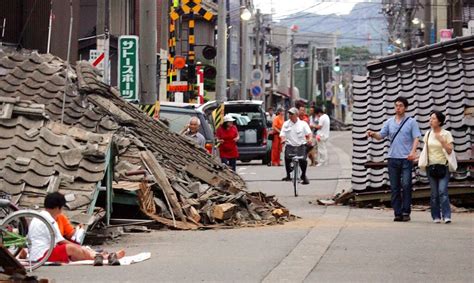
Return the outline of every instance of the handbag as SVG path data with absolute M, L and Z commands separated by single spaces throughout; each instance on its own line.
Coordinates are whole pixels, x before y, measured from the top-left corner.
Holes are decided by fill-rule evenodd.
M 274 140 L 274 133 L 273 132 L 269 134 L 267 140 L 272 141 Z
M 434 165 L 430 165 L 426 168 L 428 169 L 427 171 L 428 175 L 436 179 L 440 179 L 445 177 L 447 169 L 446 171 L 446 165 L 440 164 L 432 164 Z M 432 131 L 429 131 L 427 136 L 426 143 L 425 141 L 426 148 L 427 164 L 429 164 L 428 144 L 429 140 L 429 136 L 431 132 Z

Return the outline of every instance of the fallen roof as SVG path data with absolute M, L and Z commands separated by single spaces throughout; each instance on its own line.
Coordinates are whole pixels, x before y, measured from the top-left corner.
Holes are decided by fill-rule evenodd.
M 87 211 L 92 201 L 97 185 L 104 177 L 106 166 L 105 156 L 112 140 L 112 134 L 98 134 L 74 127 L 65 126 L 47 119 L 44 105 L 22 100 L 0 96 L 0 109 L 3 114 L 0 120 L 0 187 L 2 191 L 10 195 L 13 201 L 23 207 L 42 207 L 44 197 L 47 192 L 60 191 L 68 197 L 66 207 L 72 212 L 69 214 L 76 214 Z
M 51 55 L 38 54 L 34 52 L 18 52 L 0 47 L 0 97 L 26 99 L 45 106 L 45 114 L 53 121 L 63 121 L 66 128 L 72 127 L 103 134 L 113 134 L 117 152 L 113 184 L 107 183 L 107 188 L 133 190 L 142 196 L 147 192 L 146 197 L 138 197 L 142 211 L 154 219 L 166 225 L 186 229 L 212 225 L 216 224 L 215 211 L 225 210 L 225 215 L 216 214 L 229 225 L 262 224 L 274 223 L 290 215 L 272 196 L 268 197 L 260 193 L 249 193 L 245 191 L 245 182 L 235 173 L 190 140 L 172 132 L 150 117 L 136 106 L 122 99 L 117 91 L 102 82 L 99 72 L 89 62 L 78 62 L 75 66 L 68 69 L 60 59 Z M 154 206 L 161 207 L 155 214 Z
M 416 118 L 423 135 L 429 128 L 429 116 L 431 112 L 436 110 L 444 112 L 446 116 L 445 128 L 452 132 L 454 139 L 454 149 L 459 160 L 473 160 L 474 131 L 474 36 L 455 39 L 449 41 L 382 58 L 368 65 L 369 72 L 367 77 L 358 76 L 354 77 L 353 88 L 354 105 L 353 114 L 353 163 L 352 186 L 355 191 L 378 190 L 388 185 L 388 169 L 382 166 L 367 168 L 367 162 L 378 163 L 385 163 L 389 144 L 387 140 L 379 141 L 366 139 L 366 130 L 380 130 L 384 121 L 395 114 L 393 104 L 397 96 L 404 96 L 409 100 L 408 115 Z M 466 164 L 460 164 L 459 169 L 452 181 L 472 180 L 474 176 Z M 427 177 L 422 173 L 417 171 L 414 175 L 414 181 L 427 184 Z

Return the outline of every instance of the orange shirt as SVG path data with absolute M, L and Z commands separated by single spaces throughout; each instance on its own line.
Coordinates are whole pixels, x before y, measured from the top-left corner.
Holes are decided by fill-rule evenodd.
M 310 120 L 308 115 L 306 114 L 302 115 L 299 115 L 299 119 L 306 122 L 309 126 L 310 123 Z
M 279 115 L 277 116 L 273 119 L 272 127 L 274 131 L 276 129 L 280 131 L 284 122 L 284 118 Z
M 62 214 L 60 214 L 59 216 L 58 214 L 56 221 L 58 225 L 62 236 L 69 239 L 74 235 L 75 229 L 71 223 L 70 224 L 69 220 L 66 215 Z

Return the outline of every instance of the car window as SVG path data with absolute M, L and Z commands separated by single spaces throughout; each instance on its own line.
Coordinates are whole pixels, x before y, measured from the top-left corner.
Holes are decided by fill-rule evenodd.
M 190 117 L 197 117 L 201 120 L 201 125 L 199 131 L 208 141 L 212 141 L 213 137 L 212 130 L 204 123 L 208 123 L 203 116 L 199 117 L 199 113 L 195 112 L 181 112 L 173 111 L 162 109 L 160 112 L 160 118 L 168 121 L 169 126 L 169 130 L 176 133 L 180 133 L 185 127 L 189 121 Z
M 226 105 L 225 112 L 231 116 L 236 120 L 235 122 L 237 126 L 244 126 L 260 127 L 264 126 L 264 115 L 260 107 L 253 105 Z

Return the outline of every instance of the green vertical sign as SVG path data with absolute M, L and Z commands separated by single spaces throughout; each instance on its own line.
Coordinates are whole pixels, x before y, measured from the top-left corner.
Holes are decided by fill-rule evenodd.
M 119 57 L 118 64 L 118 86 L 122 97 L 127 100 L 138 100 L 139 82 L 139 40 L 138 36 L 125 35 L 127 36 L 120 36 L 118 42 L 118 53 Z

